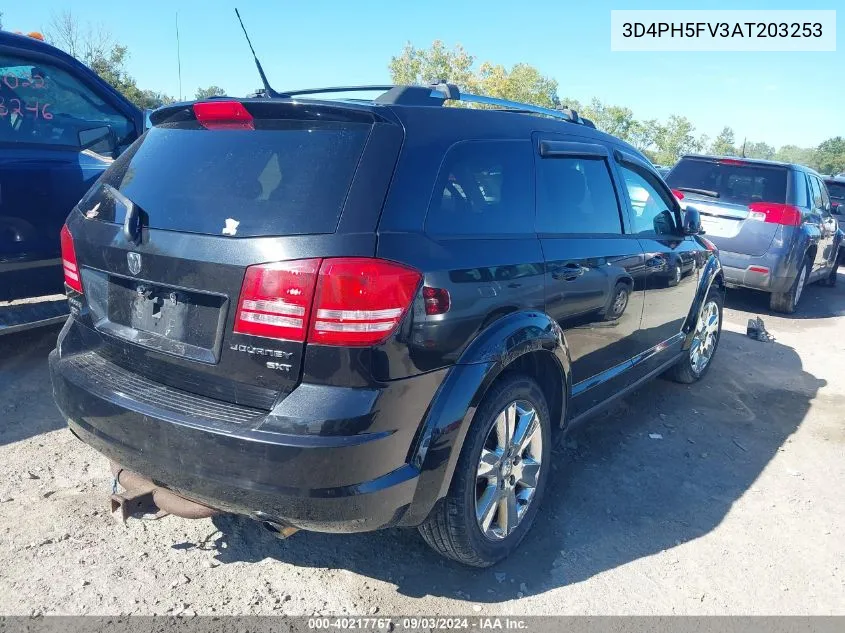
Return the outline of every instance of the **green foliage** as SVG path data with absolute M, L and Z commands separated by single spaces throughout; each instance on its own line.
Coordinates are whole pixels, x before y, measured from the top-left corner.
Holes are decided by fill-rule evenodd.
M 226 95 L 226 91 L 222 88 L 216 85 L 212 85 L 206 88 L 198 88 L 195 94 L 196 100 L 206 99 L 211 97 L 224 96 Z
M 570 97 L 558 98 L 557 81 L 540 73 L 538 69 L 528 64 L 516 64 L 510 69 L 487 62 L 476 65 L 476 59 L 459 44 L 450 49 L 437 39 L 429 49 L 418 49 L 408 42 L 400 54 L 391 58 L 389 65 L 392 81 L 398 84 L 425 84 L 441 80 L 456 84 L 461 90 L 548 107 L 573 109 L 594 122 L 598 128 L 630 143 L 657 164 L 673 165 L 682 154 L 708 152 L 718 155 L 739 155 L 742 150 L 731 127 L 725 126 L 712 142 L 706 135 L 697 135 L 694 125 L 686 117 L 673 115 L 665 122 L 654 120 L 638 121 L 628 107 L 606 104 L 595 98 L 587 104 Z M 792 145 L 783 146 L 778 150 L 764 142 L 745 142 L 745 156 L 804 164 L 823 173 L 845 172 L 845 138 L 835 137 L 825 141 L 817 148 L 802 148 Z
M 845 138 L 838 136 L 829 139 L 821 143 L 816 150 L 816 169 L 821 173 L 834 175 L 845 171 Z
M 735 146 L 735 137 L 732 127 L 725 126 L 710 147 L 709 152 L 714 155 L 723 156 L 734 156 L 737 154 L 737 150 Z

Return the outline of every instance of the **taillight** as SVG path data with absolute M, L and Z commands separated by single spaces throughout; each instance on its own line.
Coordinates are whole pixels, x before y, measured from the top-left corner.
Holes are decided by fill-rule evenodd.
M 728 159 L 721 159 L 717 161 L 718 164 L 725 165 L 746 165 L 747 161 L 736 159 L 726 158 Z
M 713 252 L 718 254 L 718 247 L 711 241 L 705 237 L 699 235 L 698 238 L 704 245 L 708 251 Z
M 672 189 L 671 191 L 674 196 L 679 200 L 684 200 L 684 193 L 676 189 Z
M 748 206 L 750 212 L 749 219 L 788 226 L 800 226 L 802 215 L 801 209 L 795 206 L 786 204 L 762 202 L 755 202 Z
M 61 256 L 65 283 L 76 292 L 83 293 L 80 273 L 72 237 L 66 224 L 65 225 L 61 229 L 60 236 Z
M 331 345 L 354 346 L 374 345 L 386 339 L 395 329 L 412 302 L 421 278 L 420 273 L 395 263 L 372 258 L 332 258 L 324 260 L 321 266 L 315 294 L 312 321 L 308 336 L 309 342 Z
M 418 272 L 398 264 L 373 258 L 329 258 L 290 261 L 251 266 L 246 270 L 234 326 L 235 333 L 304 342 L 343 346 L 367 346 L 382 342 L 395 330 L 414 298 L 421 276 Z
M 250 266 L 246 271 L 233 330 L 238 333 L 303 342 L 306 337 L 315 285 L 320 264 L 320 259 L 309 259 Z
M 426 314 L 430 316 L 444 314 L 449 310 L 451 303 L 450 295 L 447 289 L 439 288 L 435 288 L 426 286 L 422 288 Z
M 254 129 L 254 121 L 252 116 L 246 109 L 243 104 L 237 101 L 217 100 L 195 103 L 193 109 L 197 121 L 204 127 L 208 129 L 245 129 L 250 130 Z

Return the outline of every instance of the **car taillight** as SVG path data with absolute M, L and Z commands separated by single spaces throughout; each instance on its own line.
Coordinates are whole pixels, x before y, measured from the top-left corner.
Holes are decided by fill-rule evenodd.
M 749 219 L 788 226 L 800 226 L 802 215 L 801 209 L 795 206 L 786 204 L 762 202 L 755 202 L 748 206 L 750 212 Z
M 305 342 L 316 281 L 321 259 L 307 259 L 251 266 L 247 269 L 242 287 L 238 309 L 233 330 L 237 333 Z
M 314 301 L 312 321 L 308 336 L 309 342 L 331 345 L 352 346 L 374 345 L 386 339 L 395 329 L 412 302 L 421 278 L 420 273 L 396 263 L 370 258 L 330 258 L 324 260 L 320 269 Z
M 450 295 L 447 289 L 439 288 L 435 288 L 426 286 L 422 288 L 426 314 L 430 316 L 444 314 L 450 309 L 451 303 Z
M 385 340 L 396 328 L 413 300 L 421 279 L 420 273 L 399 264 L 372 258 L 328 258 L 290 261 L 251 266 L 246 270 L 234 326 L 236 333 L 303 342 L 342 346 L 369 346 Z
M 671 191 L 674 196 L 679 200 L 684 200 L 684 193 L 676 189 L 672 189 Z
M 83 293 L 80 273 L 72 237 L 66 224 L 65 225 L 61 229 L 60 236 L 61 256 L 65 283 L 76 292 Z
M 250 130 L 254 129 L 254 120 L 252 116 L 246 109 L 243 104 L 237 101 L 217 100 L 213 101 L 194 103 L 193 108 L 194 114 L 198 122 L 207 129 L 245 129 Z
M 718 247 L 711 241 L 705 237 L 699 234 L 698 238 L 708 251 L 718 254 Z

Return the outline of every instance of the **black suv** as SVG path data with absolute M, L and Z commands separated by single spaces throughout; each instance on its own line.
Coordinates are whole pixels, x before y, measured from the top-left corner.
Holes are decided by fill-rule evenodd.
M 701 237 L 697 211 L 682 215 L 678 202 L 645 157 L 624 142 L 598 131 L 576 114 L 459 93 L 455 86 L 389 86 L 375 101 L 326 100 L 289 92 L 274 98 L 208 101 L 171 105 L 152 114 L 152 128 L 119 158 L 71 213 L 61 236 L 71 315 L 50 358 L 55 398 L 75 435 L 109 457 L 125 493 L 112 498 L 116 513 L 143 501 L 180 516 L 204 516 L 221 511 L 246 515 L 285 535 L 299 529 L 330 532 L 360 532 L 395 526 L 417 526 L 432 548 L 467 565 L 489 566 L 515 549 L 534 521 L 550 471 L 551 448 L 569 426 L 650 378 L 667 371 L 680 382 L 692 383 L 707 372 L 719 340 L 724 286 L 716 250 Z M 442 106 L 457 101 L 488 104 L 485 109 Z

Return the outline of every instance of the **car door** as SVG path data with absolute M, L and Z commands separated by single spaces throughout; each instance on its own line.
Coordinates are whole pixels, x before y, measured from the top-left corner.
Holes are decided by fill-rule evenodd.
M 120 151 L 138 136 L 131 108 L 126 108 L 106 89 L 87 77 L 88 71 L 32 51 L 0 46 L 0 283 L 0 301 L 62 291 L 62 275 L 59 260 L 59 232 L 70 210 Z
M 546 310 L 562 327 L 571 359 L 572 391 L 571 414 L 576 416 L 589 410 L 625 386 L 631 359 L 644 349 L 638 336 L 643 306 L 643 284 L 644 256 L 638 240 L 626 231 L 620 201 L 609 164 L 608 147 L 598 143 L 539 138 L 536 147 L 536 226 L 545 260 Z
M 617 166 L 621 178 L 625 185 L 625 197 L 633 233 L 639 241 L 645 254 L 646 264 L 644 307 L 640 334 L 648 351 L 636 361 L 637 369 L 633 372 L 638 377 L 656 369 L 679 353 L 684 337 L 681 331 L 694 300 L 699 280 L 699 270 L 707 256 L 706 247 L 695 238 L 683 234 L 681 212 L 678 202 L 660 177 L 639 157 L 623 152 L 616 152 Z
M 820 276 L 824 276 L 833 264 L 835 257 L 833 250 L 838 225 L 836 220 L 831 213 L 831 203 L 825 184 L 817 177 L 809 174 L 812 196 L 813 218 L 817 223 L 820 237 L 814 262 L 814 272 Z

